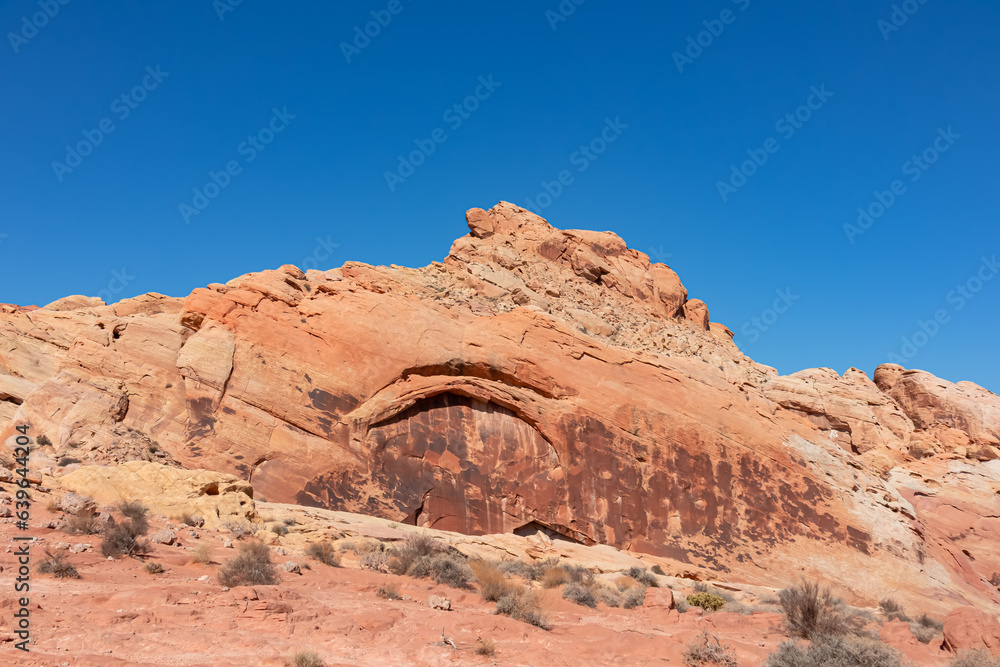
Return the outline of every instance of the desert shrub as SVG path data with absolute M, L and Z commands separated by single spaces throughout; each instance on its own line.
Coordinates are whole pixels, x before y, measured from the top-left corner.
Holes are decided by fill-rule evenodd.
M 811 639 L 823 636 L 837 636 L 859 633 L 864 621 L 846 609 L 842 601 L 834 596 L 828 588 L 821 589 L 817 583 L 803 580 L 800 584 L 780 591 L 779 598 L 788 631 L 795 636 Z
M 625 574 L 640 584 L 646 587 L 658 587 L 658 582 L 655 576 L 647 569 L 636 566 L 632 566 Z
M 915 620 L 915 623 L 922 627 L 933 629 L 940 632 L 943 628 L 943 623 L 930 617 L 925 612 Z
M 232 534 L 235 539 L 240 539 L 246 536 L 256 535 L 260 527 L 258 524 L 244 520 L 242 521 L 233 521 L 227 522 L 223 525 L 223 529 Z
M 212 561 L 212 552 L 211 548 L 203 544 L 195 548 L 191 556 L 191 561 L 195 563 L 204 564 L 210 564 Z
M 290 660 L 291 667 L 324 667 L 324 662 L 320 655 L 312 651 L 299 651 Z
M 497 599 L 496 614 L 505 615 L 515 620 L 521 621 L 548 631 L 550 627 L 547 617 L 539 610 L 539 595 L 523 586 L 517 586 Z
M 616 589 L 605 586 L 602 586 L 597 589 L 597 598 L 607 606 L 616 608 L 621 606 L 622 602 L 622 595 Z
M 144 569 L 147 573 L 152 574 L 160 574 L 164 572 L 164 569 L 160 563 L 154 561 L 150 561 L 145 564 Z
M 322 563 L 332 567 L 340 567 L 340 559 L 336 549 L 332 543 L 327 541 L 316 543 L 311 543 L 306 550 L 306 555 Z
M 658 575 L 665 576 L 666 574 L 660 565 L 656 564 L 650 569 L 653 573 Z
M 899 620 L 908 623 L 912 620 L 904 611 L 902 607 L 898 602 L 891 598 L 885 598 L 879 602 L 880 609 L 888 620 Z
M 627 576 L 620 576 L 615 579 L 615 583 L 618 590 L 622 592 L 628 589 L 636 587 L 638 585 L 635 580 Z
M 497 565 L 497 569 L 502 573 L 508 576 L 514 575 L 519 576 L 527 580 L 534 580 L 532 569 L 532 565 L 521 560 L 516 559 L 502 561 Z
M 42 435 L 37 437 L 36 441 L 37 445 L 42 446 L 49 446 L 52 444 L 50 439 L 46 435 Z
M 697 593 L 705 593 L 709 592 L 709 587 L 707 583 L 701 582 L 696 582 L 693 587 L 694 591 Z
M 627 609 L 638 607 L 643 605 L 645 600 L 646 586 L 639 586 L 634 588 L 629 589 L 624 593 L 622 606 Z
M 561 567 L 551 567 L 546 569 L 541 579 L 541 582 L 544 588 L 556 588 L 566 583 L 569 579 L 567 571 Z
M 831 637 L 827 636 L 813 641 L 808 648 L 801 647 L 794 642 L 786 642 L 780 645 L 779 650 L 769 657 L 766 667 L 901 667 L 903 663 L 899 652 L 878 640 L 860 637 Z
M 571 583 L 576 583 L 591 587 L 594 583 L 594 575 L 592 571 L 586 567 L 575 565 L 568 565 L 563 567 L 566 572 L 568 578 Z
M 949 663 L 949 667 L 1000 667 L 1000 659 L 993 658 L 988 651 L 981 649 L 976 650 L 967 650 L 959 652 Z
M 989 580 L 990 584 L 1000 589 L 1000 572 L 994 572 Z
M 80 459 L 72 457 L 63 457 L 58 461 L 57 466 L 62 467 L 83 462 Z
M 479 644 L 474 651 L 478 655 L 490 657 L 495 656 L 495 649 L 494 642 L 487 638 L 479 638 Z
M 278 583 L 278 575 L 275 567 L 270 558 L 270 550 L 268 546 L 258 541 L 252 541 L 240 545 L 239 554 L 222 565 L 218 574 L 219 583 L 224 586 L 231 587 L 245 585 L 273 585 Z
M 485 601 L 495 602 L 503 595 L 511 591 L 514 586 L 499 568 L 486 560 L 473 560 L 469 564 L 479 589 L 479 593 Z
M 92 513 L 85 510 L 68 516 L 65 523 L 65 532 L 72 534 L 92 535 L 98 533 L 97 524 L 97 519 Z
M 80 579 L 81 577 L 75 567 L 70 564 L 66 559 L 65 554 L 61 552 L 52 552 L 47 549 L 44 551 L 45 559 L 41 561 L 38 567 L 38 572 L 46 574 L 52 574 L 59 579 L 71 578 Z
M 938 632 L 932 628 L 922 626 L 914 622 L 910 622 L 910 628 L 912 633 L 916 638 L 916 639 L 922 643 L 927 644 L 937 636 Z
M 436 583 L 460 589 L 470 589 L 473 576 L 473 572 L 464 558 L 448 554 L 443 554 L 433 558 L 430 563 L 431 575 Z
M 179 520 L 182 524 L 193 527 L 198 527 L 197 523 L 193 516 L 188 513 L 183 513 L 179 518 Z
M 367 541 L 367 540 L 360 543 L 346 543 L 342 546 L 344 550 L 351 550 L 357 555 L 361 555 L 369 553 L 385 552 L 385 544 L 379 541 Z
M 700 607 L 705 610 L 711 612 L 717 611 L 725 606 L 725 600 L 720 596 L 712 593 L 704 592 L 698 592 L 687 596 L 686 600 L 689 605 Z
M 684 597 L 679 597 L 675 599 L 675 607 L 679 613 L 685 613 L 689 610 L 689 605 Z
M 285 517 L 283 520 L 283 524 L 287 526 L 293 526 L 297 524 L 297 522 L 295 518 L 289 517 Z
M 376 590 L 376 595 L 383 598 L 391 600 L 397 600 L 402 598 L 397 587 L 392 584 L 386 584 L 384 585 L 380 585 Z
M 703 630 L 696 640 L 687 646 L 683 654 L 684 664 L 693 667 L 700 667 L 706 665 L 716 665 L 720 667 L 739 667 L 734 651 L 727 645 L 722 643 L 719 638 Z
M 725 603 L 725 611 L 742 615 L 751 615 L 758 612 L 772 612 L 779 613 L 782 611 L 780 607 L 769 605 L 751 605 L 737 601 Z
M 565 586 L 563 590 L 562 597 L 575 603 L 584 606 L 596 609 L 597 601 L 593 591 L 589 588 L 581 584 L 571 583 Z
M 426 567 L 429 572 L 429 557 L 436 552 L 434 541 L 426 535 L 413 535 L 406 540 L 403 545 L 392 550 L 387 564 L 389 571 L 395 574 L 409 574 L 413 576 L 421 576 L 410 573 L 420 559 L 428 559 L 421 567 Z
M 387 567 L 388 558 L 386 553 L 381 552 L 365 553 L 360 560 L 360 564 L 363 569 L 366 569 L 381 572 L 385 572 Z
M 123 502 L 118 508 L 124 518 L 118 523 L 112 517 L 105 526 L 101 549 L 104 556 L 112 557 L 121 555 L 134 556 L 150 553 L 151 548 L 149 542 L 140 538 L 148 532 L 147 508 L 137 502 Z
M 284 536 L 288 534 L 289 530 L 288 526 L 281 524 L 275 524 L 269 529 L 273 532 L 279 536 Z

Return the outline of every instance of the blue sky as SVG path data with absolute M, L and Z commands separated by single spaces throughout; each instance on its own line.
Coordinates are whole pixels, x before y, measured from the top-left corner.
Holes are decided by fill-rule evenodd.
M 13 0 L 0 7 L 3 160 L 0 164 L 0 301 L 40 305 L 73 292 L 122 298 L 150 291 L 183 296 L 196 287 L 286 263 L 331 268 L 349 260 L 419 266 L 444 257 L 453 239 L 466 233 L 464 210 L 505 200 L 533 205 L 557 227 L 616 231 L 631 245 L 671 265 L 750 356 L 785 373 L 809 367 L 860 368 L 869 373 L 891 356 L 954 381 L 970 380 L 1000 392 L 1000 360 L 995 343 L 1000 317 L 1000 279 L 993 280 L 992 256 L 1000 253 L 997 122 L 1000 6 L 987 0 L 931 0 L 894 3 L 852 0 L 830 3 L 750 0 L 670 3 L 542 2 L 467 3 L 412 0 L 289 4 L 225 0 L 178 3 L 124 3 L 111 11 L 77 0 Z M 412 170 L 398 160 L 424 147 Z M 611 144 L 599 140 L 608 123 L 616 126 Z M 873 215 L 858 225 L 859 207 Z

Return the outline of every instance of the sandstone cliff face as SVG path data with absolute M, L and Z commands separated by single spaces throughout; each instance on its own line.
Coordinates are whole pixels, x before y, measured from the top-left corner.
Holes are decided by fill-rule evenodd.
M 27 422 L 52 440 L 50 456 L 71 450 L 87 460 L 103 461 L 125 432 L 141 432 L 182 465 L 235 474 L 268 499 L 378 515 L 402 522 L 473 534 L 542 530 L 584 544 L 607 544 L 675 559 L 679 567 L 706 568 L 751 582 L 780 585 L 805 574 L 836 582 L 867 601 L 888 593 L 947 609 L 959 603 L 996 604 L 1000 599 L 989 579 L 1000 570 L 998 529 L 978 509 L 997 499 L 1000 398 L 974 385 L 947 383 L 925 373 L 883 365 L 872 380 L 857 370 L 814 369 L 783 377 L 740 354 L 725 326 L 709 322 L 707 305 L 689 297 L 677 274 L 607 232 L 563 231 L 510 203 L 469 210 L 470 234 L 457 240 L 444 262 L 417 269 L 349 264 L 324 273 L 285 266 L 196 290 L 184 300 L 152 294 L 108 306 L 76 296 L 41 309 L 5 307 L 0 319 L 0 437 L 10 442 L 14 423 Z M 959 493 L 950 478 L 964 480 Z

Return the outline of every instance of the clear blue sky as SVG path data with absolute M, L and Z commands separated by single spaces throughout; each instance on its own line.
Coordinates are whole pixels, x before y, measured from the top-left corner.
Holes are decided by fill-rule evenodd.
M 40 305 L 73 292 L 122 298 L 150 291 L 176 295 L 242 274 L 318 256 L 324 269 L 350 261 L 418 266 L 444 258 L 453 239 L 466 233 L 463 211 L 507 199 L 525 206 L 530 199 L 556 227 L 615 231 L 631 245 L 668 262 L 750 356 L 785 373 L 816 366 L 872 371 L 890 355 L 911 353 L 905 364 L 1000 391 L 1000 278 L 977 284 L 982 258 L 1000 254 L 998 211 L 1000 7 L 992 0 L 908 0 L 912 15 L 893 17 L 892 1 L 853 0 L 819 3 L 755 0 L 657 3 L 563 2 L 564 18 L 558 0 L 493 3 L 399 1 L 263 2 L 116 3 L 115 9 L 80 1 L 41 0 L 55 16 L 45 17 L 37 0 L 11 0 L 0 8 L 3 160 L 0 164 L 0 301 Z M 863 206 L 879 213 L 876 190 L 893 203 L 859 235 L 845 232 Z M 344 48 L 373 16 L 388 24 L 345 55 Z M 435 148 L 411 173 L 397 158 L 417 150 L 417 140 Z M 749 152 L 765 163 L 720 191 Z M 209 171 L 228 185 L 203 202 L 192 192 L 210 182 Z M 568 185 L 552 200 L 536 196 L 563 171 Z M 780 289 L 796 297 L 782 314 L 769 313 Z M 114 129 L 89 150 L 100 124 Z M 927 150 L 934 164 L 911 162 Z M 84 157 L 66 156 L 82 141 Z M 387 184 L 386 171 L 406 176 Z

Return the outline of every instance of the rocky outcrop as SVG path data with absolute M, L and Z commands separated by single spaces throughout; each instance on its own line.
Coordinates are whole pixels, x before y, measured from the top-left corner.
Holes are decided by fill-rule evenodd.
M 904 586 L 896 596 L 929 609 L 1000 602 L 997 592 L 982 584 L 990 558 L 958 562 L 948 536 L 973 519 L 974 500 L 992 488 L 992 467 L 969 446 L 990 447 L 991 422 L 973 423 L 974 408 L 997 397 L 961 384 L 942 389 L 919 375 L 923 394 L 935 397 L 934 409 L 913 388 L 912 372 L 882 367 L 874 382 L 859 371 L 810 370 L 784 377 L 742 355 L 725 326 L 710 322 L 708 305 L 689 296 L 677 275 L 608 232 L 564 231 L 510 203 L 471 211 L 465 216 L 470 233 L 456 240 L 445 260 L 417 269 L 350 264 L 324 273 L 285 266 L 196 290 L 184 300 L 151 294 L 109 305 L 72 298 L 53 309 L 5 307 L 0 315 L 0 390 L 5 442 L 12 443 L 14 423 L 26 423 L 53 442 L 34 456 L 56 476 L 63 471 L 52 462 L 74 443 L 97 459 L 119 449 L 126 434 L 140 434 L 184 467 L 216 470 L 252 484 L 266 499 L 383 516 L 398 522 L 466 533 L 537 533 L 589 545 L 606 544 L 667 558 L 692 571 L 715 571 L 752 583 L 783 584 L 805 574 L 842 585 L 861 601 Z M 969 514 L 950 515 L 912 482 L 955 460 L 968 467 Z M 950 431 L 964 433 L 970 444 L 957 449 Z M 964 539 L 995 545 L 996 538 L 984 533 Z
M 960 607 L 949 613 L 944 622 L 943 630 L 945 647 L 954 652 L 962 650 L 984 650 L 996 657 L 1000 657 L 1000 620 L 995 616 L 971 607 Z

